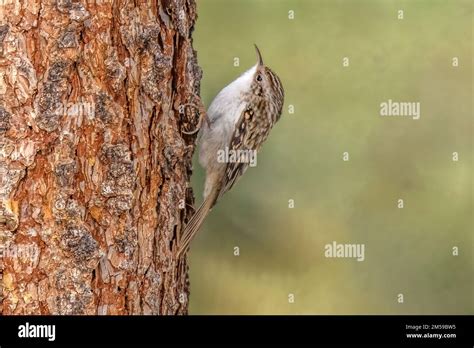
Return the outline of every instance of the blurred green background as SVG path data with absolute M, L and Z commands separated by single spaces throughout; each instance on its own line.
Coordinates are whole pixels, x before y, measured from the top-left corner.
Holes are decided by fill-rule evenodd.
M 405 1 L 265 0 L 198 0 L 198 23 L 193 35 L 199 62 L 204 72 L 201 95 L 207 107 L 219 90 L 257 62 L 253 43 L 259 44 L 265 62 L 281 77 L 286 95 L 283 115 L 258 156 L 258 161 L 212 211 L 192 245 L 190 256 L 190 314 L 437 314 L 465 314 L 474 312 L 473 278 L 472 101 L 472 1 L 449 1 L 417 0 Z M 380 103 L 389 100 L 421 103 L 421 119 L 379 116 Z M 365 244 L 365 260 L 324 258 L 324 245 L 332 242 Z M 196 158 L 193 184 L 199 204 L 204 176 Z M 342 67 L 342 57 L 350 57 L 350 67 Z M 398 210 L 396 201 L 404 199 L 405 208 Z M 452 57 L 459 57 L 459 67 L 452 67 Z M 345 150 L 351 155 L 347 163 L 341 159 Z M 459 152 L 459 162 L 452 161 L 452 152 Z M 404 294 L 404 304 L 396 302 L 399 293 Z M 452 256 L 453 246 L 459 247 L 459 256 Z M 234 57 L 240 57 L 240 67 L 234 67 Z M 404 20 L 397 19 L 399 9 L 404 11 Z M 234 256 L 234 246 L 240 247 L 240 256 Z M 294 105 L 294 114 L 287 113 L 289 104 Z M 288 208 L 290 198 L 296 203 L 293 209 Z M 294 304 L 288 301 L 289 294 L 294 294 Z M 294 20 L 288 18 L 289 11 L 294 11 Z

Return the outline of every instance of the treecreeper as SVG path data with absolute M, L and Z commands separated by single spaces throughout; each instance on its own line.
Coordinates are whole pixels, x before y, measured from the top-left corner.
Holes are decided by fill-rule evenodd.
M 258 151 L 267 138 L 273 126 L 280 118 L 284 101 L 284 92 L 282 84 L 279 78 L 269 67 L 264 64 L 262 55 L 255 44 L 258 60 L 256 64 L 220 91 L 214 99 L 208 109 L 207 114 L 202 117 L 206 121 L 198 123 L 201 125 L 199 139 L 199 162 L 206 172 L 204 195 L 204 200 L 185 227 L 179 239 L 177 251 L 178 258 L 188 250 L 190 242 L 199 230 L 201 225 L 212 208 L 223 195 L 228 191 L 245 172 Z M 224 157 L 221 153 L 232 154 L 230 158 Z

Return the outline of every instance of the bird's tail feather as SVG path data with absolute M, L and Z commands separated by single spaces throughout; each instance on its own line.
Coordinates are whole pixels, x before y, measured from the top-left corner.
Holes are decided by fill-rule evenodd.
M 196 234 L 198 232 L 208 213 L 213 206 L 216 200 L 216 196 L 215 192 L 211 192 L 205 199 L 188 223 L 185 227 L 184 231 L 180 239 L 177 253 L 178 257 L 184 252 L 186 251 L 190 243 Z

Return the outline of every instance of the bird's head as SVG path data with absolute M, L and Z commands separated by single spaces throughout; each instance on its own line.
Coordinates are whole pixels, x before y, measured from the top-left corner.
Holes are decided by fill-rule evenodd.
M 264 63 L 262 55 L 256 44 L 255 46 L 257 57 L 257 63 L 255 67 L 255 71 L 251 88 L 253 94 L 257 96 L 265 99 L 265 100 L 274 104 L 277 110 L 276 110 L 280 115 L 283 104 L 284 96 L 284 92 L 282 84 L 278 76 L 267 66 Z

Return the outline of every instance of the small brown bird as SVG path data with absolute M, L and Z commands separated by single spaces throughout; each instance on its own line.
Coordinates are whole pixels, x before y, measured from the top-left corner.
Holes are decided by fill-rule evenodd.
M 208 213 L 222 195 L 231 189 L 237 180 L 247 169 L 250 163 L 249 159 L 258 151 L 268 136 L 272 127 L 280 119 L 284 100 L 284 92 L 280 79 L 271 69 L 264 65 L 260 51 L 255 44 L 258 58 L 258 63 L 219 92 L 209 107 L 207 114 L 207 120 L 201 128 L 199 162 L 206 171 L 206 177 L 203 202 L 186 226 L 178 244 L 178 256 L 188 249 L 189 244 L 199 229 Z M 230 152 L 231 156 L 221 156 Z

